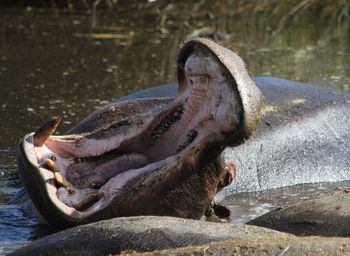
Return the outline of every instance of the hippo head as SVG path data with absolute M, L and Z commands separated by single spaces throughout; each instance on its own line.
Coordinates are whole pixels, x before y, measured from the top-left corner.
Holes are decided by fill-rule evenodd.
M 36 208 L 45 221 L 54 226 L 68 226 L 121 216 L 144 215 L 164 215 L 191 218 L 200 218 L 214 197 L 217 191 L 232 180 L 232 168 L 225 168 L 218 158 L 225 147 L 239 145 L 253 133 L 260 120 L 262 100 L 260 92 L 248 75 L 243 62 L 235 53 L 207 39 L 197 38 L 188 41 L 181 47 L 177 62 L 177 69 L 179 88 L 178 94 L 173 98 L 158 98 L 136 99 L 111 104 L 92 114 L 80 123 L 68 135 L 58 136 L 52 135 L 58 124 L 59 118 L 44 125 L 34 133 L 27 134 L 20 143 L 17 158 L 23 182 Z

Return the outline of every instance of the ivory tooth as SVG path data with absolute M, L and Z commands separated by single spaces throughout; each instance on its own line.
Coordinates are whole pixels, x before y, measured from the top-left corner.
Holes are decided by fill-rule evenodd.
M 52 171 L 55 172 L 59 172 L 60 170 L 60 169 L 57 163 L 55 162 L 51 159 L 47 159 L 46 162 L 47 167 Z
M 52 120 L 48 122 L 43 125 L 34 133 L 33 138 L 34 146 L 39 147 L 41 147 L 45 142 L 48 138 L 48 137 L 54 133 L 58 126 L 61 120 L 61 116 L 57 118 Z
M 69 183 L 59 172 L 54 172 L 54 176 L 57 183 L 62 186 L 66 188 L 69 187 L 70 184 Z

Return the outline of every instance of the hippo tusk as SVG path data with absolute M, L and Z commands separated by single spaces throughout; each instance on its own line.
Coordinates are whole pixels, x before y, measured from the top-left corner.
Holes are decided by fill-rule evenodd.
M 46 123 L 38 129 L 36 131 L 33 136 L 34 146 L 37 147 L 41 147 L 45 142 L 48 138 L 50 136 L 54 133 L 58 126 L 61 121 L 61 117 L 58 117 Z

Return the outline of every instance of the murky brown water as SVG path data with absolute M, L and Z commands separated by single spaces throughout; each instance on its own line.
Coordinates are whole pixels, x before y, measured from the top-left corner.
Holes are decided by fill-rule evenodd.
M 349 91 L 350 79 L 350 32 L 345 28 L 332 28 L 310 24 L 292 27 L 275 34 L 270 28 L 251 24 L 249 15 L 245 20 L 234 19 L 230 13 L 235 4 L 225 6 L 183 3 L 151 7 L 151 3 L 145 4 L 140 9 L 134 0 L 130 5 L 122 4 L 118 5 L 111 11 L 98 13 L 98 28 L 93 30 L 91 26 L 91 14 L 83 10 L 71 12 L 65 9 L 41 8 L 1 7 L 0 12 L 0 116 L 2 123 L 0 130 L 0 254 L 16 247 L 31 236 L 35 222 L 31 219 L 23 217 L 17 207 L 7 205 L 8 199 L 15 194 L 20 186 L 16 173 L 16 165 L 15 161 L 16 145 L 20 138 L 54 116 L 62 116 L 64 121 L 59 132 L 65 132 L 78 121 L 96 108 L 119 96 L 151 86 L 175 81 L 175 61 L 179 43 L 188 36 L 201 32 L 213 35 L 225 45 L 238 52 L 246 62 L 251 75 L 270 75 Z M 242 206 L 237 212 L 241 212 L 238 223 L 244 221 L 249 211 Z M 262 208 L 265 202 L 258 201 Z M 233 200 L 231 209 L 236 208 Z M 270 209 L 268 204 L 265 208 Z

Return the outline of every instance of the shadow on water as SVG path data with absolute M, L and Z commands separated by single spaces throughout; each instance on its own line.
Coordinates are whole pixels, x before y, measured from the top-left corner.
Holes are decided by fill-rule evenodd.
M 308 21 L 298 25 L 287 26 L 276 33 L 273 24 L 259 23 L 251 14 L 237 16 L 241 9 L 235 7 L 234 1 L 196 1 L 192 3 L 177 0 L 176 4 L 165 1 L 120 1 L 111 8 L 106 8 L 104 2 L 97 8 L 95 28 L 92 28 L 91 1 L 81 1 L 81 6 L 52 6 L 55 1 L 50 1 L 51 6 L 25 6 L 22 1 L 17 1 L 18 5 L 12 5 L 7 1 L 8 5 L 2 5 L 0 11 L 0 114 L 1 121 L 0 132 L 0 254 L 11 251 L 32 237 L 36 222 L 32 219 L 24 217 L 17 206 L 7 205 L 8 199 L 17 192 L 21 184 L 17 176 L 15 159 L 16 145 L 20 138 L 54 116 L 62 116 L 64 121 L 59 132 L 64 133 L 79 120 L 98 107 L 120 96 L 155 85 L 175 81 L 175 61 L 179 43 L 189 36 L 203 35 L 212 37 L 240 54 L 246 62 L 251 75 L 270 75 L 349 91 L 350 79 L 350 58 L 349 31 L 346 26 L 330 27 Z M 231 198 L 226 201 L 233 212 L 234 223 L 242 223 L 249 219 L 249 215 L 257 215 L 278 206 L 277 199 L 283 201 L 276 192 L 244 195 Z M 293 196 L 299 188 L 289 188 L 284 191 L 286 198 L 303 199 L 304 193 Z M 313 190 L 323 192 L 318 184 Z M 336 188 L 330 185 L 330 189 Z

